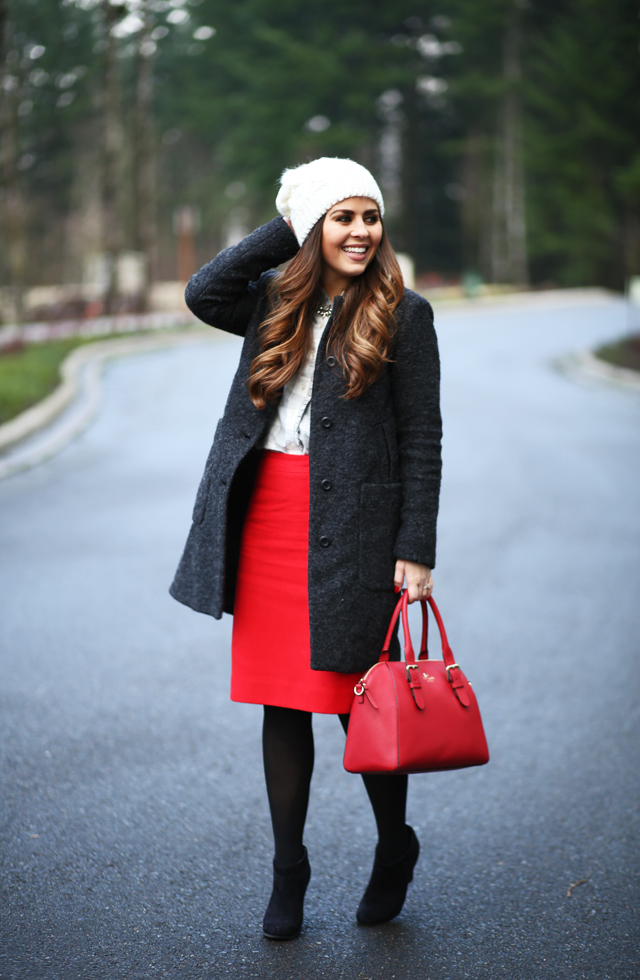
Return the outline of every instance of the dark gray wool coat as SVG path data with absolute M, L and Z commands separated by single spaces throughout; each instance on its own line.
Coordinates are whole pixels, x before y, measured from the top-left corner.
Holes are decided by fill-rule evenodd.
M 441 470 L 441 422 L 439 406 L 439 358 L 431 308 L 426 300 L 407 289 L 396 312 L 398 326 L 391 357 L 380 378 L 358 399 L 343 399 L 345 387 L 341 369 L 325 350 L 330 320 L 320 341 L 314 373 L 309 454 L 310 502 L 308 568 L 311 668 L 352 673 L 367 669 L 378 657 L 396 599 L 392 583 L 396 558 L 434 566 L 436 526 Z M 194 507 L 192 527 L 170 592 L 176 599 L 198 611 L 220 618 L 223 612 L 232 612 L 241 533 L 259 458 L 258 445 L 274 412 L 272 405 L 261 411 L 252 404 L 246 384 L 252 359 L 258 353 L 258 329 L 268 310 L 266 287 L 274 267 L 296 255 L 298 242 L 282 218 L 277 217 L 234 246 L 225 250 L 193 276 L 186 289 L 187 306 L 204 322 L 245 338 L 238 369 L 207 462 Z

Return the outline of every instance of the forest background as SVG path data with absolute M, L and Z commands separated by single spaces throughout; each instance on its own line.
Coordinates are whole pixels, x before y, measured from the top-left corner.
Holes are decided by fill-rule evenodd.
M 517 285 L 601 285 L 619 289 L 640 270 L 640 18 L 636 0 L 233 0 L 0 0 L 0 282 L 15 298 L 14 318 L 21 316 L 21 297 L 26 286 L 83 282 L 102 277 L 107 312 L 122 308 L 118 282 L 121 256 L 138 257 L 143 279 L 134 303 L 145 309 L 151 281 L 183 279 L 190 270 L 273 215 L 278 177 L 284 168 L 324 155 L 350 156 L 369 166 L 380 181 L 387 204 L 387 226 L 396 249 L 412 255 L 423 286 L 463 278 Z M 181 235 L 196 248 L 177 269 L 176 239 Z

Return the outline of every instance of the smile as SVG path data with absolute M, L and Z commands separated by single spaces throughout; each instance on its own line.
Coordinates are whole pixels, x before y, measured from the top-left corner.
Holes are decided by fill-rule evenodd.
M 342 250 L 354 258 L 361 258 L 365 256 L 368 250 L 368 246 L 342 246 Z

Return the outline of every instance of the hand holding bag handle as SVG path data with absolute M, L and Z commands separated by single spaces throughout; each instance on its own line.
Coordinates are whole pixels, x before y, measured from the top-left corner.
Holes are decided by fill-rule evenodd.
M 404 589 L 398 600 L 386 635 L 379 662 L 389 662 L 389 650 L 395 625 L 401 612 L 403 602 L 408 605 L 408 594 L 406 589 Z M 422 615 L 422 632 L 419 659 L 427 655 L 427 641 L 428 629 L 426 605 L 426 599 L 420 600 Z M 412 643 L 409 635 L 409 643 L 411 649 L 412 663 L 415 659 Z M 408 634 L 408 629 L 405 633 L 405 638 Z M 403 621 L 403 631 L 404 629 L 404 619 Z
M 348 771 L 361 773 L 390 772 L 403 773 L 436 771 L 482 765 L 488 761 L 489 754 L 481 718 L 475 695 L 453 656 L 439 611 L 433 599 L 421 600 L 423 623 L 421 650 L 417 662 L 411 640 L 408 621 L 408 596 L 405 591 L 396 605 L 382 651 L 378 660 L 356 685 L 345 749 L 344 765 Z M 443 660 L 426 660 L 426 602 L 434 613 L 442 641 Z M 405 662 L 389 660 L 389 648 L 394 628 L 401 614 L 403 623 Z
M 470 702 L 459 666 L 455 660 L 449 644 L 442 618 L 433 597 L 426 599 L 420 599 L 422 614 L 422 638 L 419 659 L 426 653 L 427 627 L 427 603 L 429 603 L 437 623 L 441 639 L 443 661 L 445 663 L 447 678 L 458 698 L 465 707 L 469 707 Z M 413 671 L 416 660 L 411 638 L 408 621 L 408 593 L 405 589 L 396 605 L 386 636 L 379 662 L 388 662 L 390 646 L 394 628 L 399 615 L 402 615 L 404 642 L 405 660 L 407 664 L 407 676 Z

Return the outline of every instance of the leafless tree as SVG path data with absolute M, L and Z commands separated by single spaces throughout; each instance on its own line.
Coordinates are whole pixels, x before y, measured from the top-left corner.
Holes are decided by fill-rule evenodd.
M 0 212 L 2 219 L 2 237 L 6 243 L 6 251 L 13 302 L 13 316 L 18 323 L 24 319 L 24 290 L 26 259 L 26 251 L 24 219 L 24 204 L 20 188 L 18 162 L 19 158 L 19 116 L 18 111 L 21 84 L 18 72 L 18 53 L 15 48 L 12 25 L 8 16 L 6 0 L 0 0 L 0 176 L 2 192 L 0 203 Z
M 104 225 L 103 236 L 108 279 L 105 297 L 105 312 L 112 313 L 117 312 L 119 297 L 118 274 L 118 257 L 123 245 L 121 205 L 123 129 L 122 125 L 118 52 L 118 40 L 114 33 L 114 29 L 122 17 L 122 7 L 114 5 L 107 0 L 102 0 L 105 35 L 105 41 L 102 107 L 104 122 L 102 153 L 102 170 Z
M 153 277 L 156 229 L 155 224 L 155 168 L 153 112 L 153 63 L 156 45 L 151 36 L 154 23 L 149 0 L 145 0 L 144 6 L 139 12 L 144 22 L 138 40 L 135 100 L 134 152 L 135 192 L 135 235 L 136 247 L 144 256 L 144 279 L 140 297 L 140 305 L 143 310 L 148 309 L 150 284 Z
M 491 276 L 494 281 L 526 286 L 529 282 L 526 244 L 525 189 L 522 142 L 522 110 L 520 90 L 521 71 L 520 56 L 523 0 L 512 0 L 507 12 L 503 44 L 503 65 L 505 92 L 500 109 L 498 131 L 495 150 L 493 182 L 493 204 L 491 234 Z

